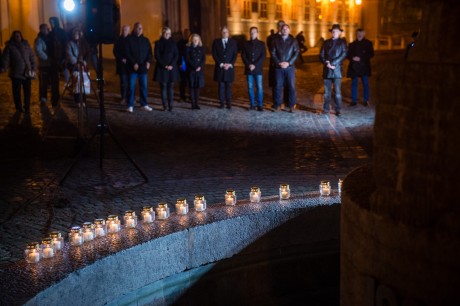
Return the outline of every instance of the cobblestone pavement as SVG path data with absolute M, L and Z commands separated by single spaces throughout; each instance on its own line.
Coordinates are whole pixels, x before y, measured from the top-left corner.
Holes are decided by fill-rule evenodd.
M 263 195 L 276 195 L 279 183 L 289 183 L 294 194 L 316 190 L 320 180 L 327 179 L 336 187 L 337 181 L 353 169 L 370 161 L 372 154 L 372 128 L 377 97 L 373 97 L 371 106 L 347 107 L 350 81 L 345 78 L 343 84 L 344 108 L 342 117 L 318 114 L 322 104 L 321 64 L 311 60 L 297 69 L 298 108 L 295 113 L 269 111 L 271 92 L 265 83 L 265 112 L 248 111 L 246 86 L 240 65 L 236 67 L 237 80 L 234 84 L 234 107 L 230 110 L 218 108 L 216 84 L 212 80 L 212 65 L 206 66 L 206 87 L 202 91 L 201 110 L 190 110 L 190 103 L 177 101 L 172 112 L 160 112 L 159 85 L 149 80 L 149 103 L 155 110 L 147 113 L 136 106 L 133 114 L 125 112 L 125 106 L 119 104 L 117 79 L 112 62 L 105 61 L 105 104 L 108 123 L 115 137 L 104 134 L 104 151 L 103 168 L 99 168 L 100 133 L 90 142 L 61 187 L 59 183 L 76 157 L 83 143 L 75 138 L 80 133 L 88 138 L 96 131 L 99 118 L 99 108 L 94 93 L 87 98 L 87 111 L 78 112 L 68 94 L 61 101 L 62 108 L 53 110 L 49 104 L 38 104 L 38 83 L 34 80 L 31 116 L 14 113 L 9 79 L 4 74 L 0 76 L 0 138 L 1 142 L 0 187 L 0 263 L 6 264 L 22 258 L 25 244 L 30 241 L 38 241 L 51 230 L 59 230 L 67 234 L 70 227 L 112 214 L 122 215 L 128 209 L 141 210 L 144 205 L 155 205 L 162 200 L 174 205 L 176 198 L 184 197 L 191 202 L 196 194 L 204 194 L 209 204 L 222 202 L 225 189 L 235 189 L 239 198 L 247 198 L 251 186 L 260 186 Z M 379 69 L 386 61 L 401 54 L 379 54 L 374 61 L 375 76 L 371 78 L 371 89 L 375 88 Z M 119 141 L 150 180 L 146 182 L 113 139 Z

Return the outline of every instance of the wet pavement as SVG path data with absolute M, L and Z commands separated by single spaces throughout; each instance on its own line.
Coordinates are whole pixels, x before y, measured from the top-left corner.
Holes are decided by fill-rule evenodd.
M 204 194 L 209 204 L 222 202 L 225 189 L 235 189 L 239 198 L 247 199 L 251 186 L 260 186 L 263 196 L 277 195 L 279 183 L 290 183 L 292 193 L 297 194 L 316 190 L 320 181 L 326 179 L 336 186 L 338 180 L 355 168 L 369 162 L 372 156 L 372 128 L 377 97 L 372 97 L 370 106 L 348 107 L 350 81 L 344 78 L 343 87 L 344 104 L 342 117 L 320 114 L 322 98 L 321 66 L 313 56 L 297 69 L 297 86 L 298 106 L 295 113 L 269 111 L 271 93 L 265 76 L 264 112 L 248 111 L 248 100 L 242 67 L 236 66 L 237 80 L 234 84 L 234 101 L 232 110 L 218 108 L 216 83 L 212 81 L 213 65 L 206 66 L 206 86 L 202 91 L 201 110 L 191 110 L 188 102 L 176 101 L 172 112 L 160 112 L 159 85 L 149 79 L 149 103 L 155 110 L 147 113 L 136 106 L 133 113 L 127 113 L 124 105 L 120 105 L 118 93 L 118 79 L 114 72 L 113 62 L 105 60 L 105 106 L 107 119 L 112 135 L 105 133 L 102 141 L 97 129 L 100 111 L 94 92 L 88 96 L 86 110 L 80 111 L 74 106 L 71 96 L 67 94 L 61 99 L 61 107 L 55 110 L 48 104 L 38 104 L 38 82 L 34 80 L 31 114 L 15 113 L 11 95 L 10 82 L 5 74 L 0 75 L 0 230 L 0 264 L 6 264 L 22 259 L 26 242 L 39 241 L 51 230 L 58 230 L 67 234 L 71 226 L 116 214 L 120 216 L 128 209 L 139 211 L 146 205 L 156 206 L 160 201 L 174 204 L 177 198 L 185 197 L 191 203 L 196 194 Z M 371 91 L 375 88 L 379 69 L 386 61 L 401 54 L 378 54 L 374 61 L 374 75 L 371 79 Z M 115 141 L 119 142 L 148 178 L 148 183 Z M 66 172 L 77 157 L 77 152 L 81 152 L 72 171 Z M 105 153 L 100 168 L 101 142 Z M 90 141 L 81 141 L 80 134 L 87 140 L 95 133 L 95 137 Z M 63 185 L 58 184 L 64 178 Z

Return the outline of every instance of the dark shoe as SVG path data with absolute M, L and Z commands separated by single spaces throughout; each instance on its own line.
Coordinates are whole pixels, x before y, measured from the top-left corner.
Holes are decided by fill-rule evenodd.
M 352 106 L 350 107 L 355 106 L 358 104 L 355 102 L 351 102 L 349 106 Z
M 195 109 L 199 110 L 200 108 L 200 107 L 197 103 L 195 106 Z
M 369 102 L 368 101 L 364 101 L 363 104 L 365 106 L 369 106 Z
M 272 106 L 272 111 L 274 112 L 278 112 L 280 108 L 276 106 Z
M 261 107 L 257 107 L 257 111 L 263 111 L 263 108 Z
M 336 111 L 335 114 L 337 117 L 341 116 L 341 112 L 340 111 Z
M 227 109 L 231 109 L 231 105 L 229 103 L 227 106 Z
M 255 110 L 255 107 L 254 106 L 250 106 L 249 110 Z
M 290 113 L 294 113 L 295 112 L 295 108 L 293 107 L 289 107 L 289 111 Z
M 172 107 L 169 107 L 168 110 L 170 113 L 172 111 Z
M 225 107 L 224 104 L 220 104 L 219 108 L 222 109 Z

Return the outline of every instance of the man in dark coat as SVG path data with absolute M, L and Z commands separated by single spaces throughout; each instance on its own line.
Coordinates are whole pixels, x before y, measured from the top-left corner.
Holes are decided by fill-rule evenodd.
M 342 98 L 341 94 L 342 64 L 347 55 L 347 45 L 345 40 L 340 38 L 341 32 L 343 32 L 339 24 L 334 24 L 330 30 L 332 38 L 326 40 L 323 45 L 320 52 L 320 59 L 323 64 L 323 80 L 325 89 L 324 98 L 324 104 L 323 109 L 324 113 L 328 114 L 330 109 L 330 105 L 332 86 L 334 86 L 335 98 L 335 112 L 336 116 L 340 116 L 341 112 L 341 102 Z
M 51 66 L 50 67 L 51 96 L 51 101 L 53 106 L 57 106 L 60 97 L 59 88 L 59 74 L 61 70 L 65 70 L 66 48 L 69 39 L 68 35 L 65 30 L 60 27 L 59 23 L 59 19 L 56 17 L 50 17 L 49 20 L 51 30 L 48 37 L 47 44 L 47 48 Z M 68 76 L 67 74 L 66 81 L 67 83 Z
M 177 63 L 179 55 L 176 43 L 171 37 L 171 29 L 167 27 L 162 27 L 162 35 L 160 39 L 155 42 L 154 54 L 156 63 L 154 74 L 154 79 L 160 84 L 162 104 L 163 104 L 163 110 L 172 111 L 174 92 L 174 84 L 179 78 Z
M 289 25 L 285 24 L 281 27 L 281 35 L 275 38 L 272 44 L 271 51 L 271 56 L 274 64 L 276 84 L 275 89 L 274 104 L 272 107 L 273 111 L 278 111 L 282 103 L 283 87 L 284 89 L 284 101 L 288 101 L 290 113 L 294 111 L 296 101 L 295 82 L 295 68 L 294 64 L 299 54 L 299 48 L 296 39 L 290 35 L 290 29 Z
M 186 94 L 186 89 L 188 81 L 188 75 L 185 58 L 186 54 L 188 40 L 190 35 L 189 29 L 184 29 L 183 33 L 180 34 L 180 38 L 177 42 L 177 46 L 179 53 L 177 64 L 178 67 L 180 80 L 179 84 L 180 100 L 187 101 Z
M 144 111 L 152 111 L 151 107 L 147 105 L 147 78 L 151 63 L 153 58 L 151 45 L 149 39 L 143 36 L 143 30 L 141 22 L 136 22 L 134 25 L 132 34 L 128 36 L 125 50 L 127 61 L 127 67 L 129 75 L 129 91 L 128 112 L 133 112 L 134 104 L 134 96 L 136 81 L 140 82 L 139 83 L 140 103 Z
M 356 40 L 349 45 L 347 57 L 350 61 L 347 72 L 347 77 L 353 78 L 352 79 L 351 93 L 352 99 L 350 106 L 357 106 L 358 88 L 358 84 L 359 78 L 361 78 L 363 89 L 363 105 L 368 107 L 369 93 L 369 88 L 368 79 L 371 75 L 371 67 L 370 60 L 374 55 L 374 51 L 372 42 L 365 38 L 365 31 L 362 29 L 357 29 L 356 34 Z
M 234 66 L 237 56 L 237 45 L 236 41 L 229 37 L 229 30 L 227 27 L 223 27 L 222 32 L 222 37 L 214 40 L 212 47 L 212 54 L 215 62 L 214 77 L 214 81 L 218 81 L 218 88 L 220 104 L 220 108 L 223 108 L 226 101 L 227 109 L 231 109 L 232 89 L 232 83 L 234 80 Z
M 268 74 L 268 83 L 270 88 L 272 88 L 272 93 L 273 105 L 275 105 L 275 90 L 276 84 L 275 69 L 275 65 L 271 56 L 270 57 L 269 67 Z M 272 29 L 270 32 L 271 33 L 267 38 L 267 48 L 269 53 L 271 53 L 271 49 L 274 39 L 280 35 L 281 35 L 281 27 L 286 23 L 282 20 L 279 20 L 277 24 L 277 30 L 276 34 Z
M 129 92 L 128 71 L 127 64 L 126 47 L 127 39 L 129 35 L 130 31 L 130 26 L 125 24 L 122 28 L 122 32 L 118 39 L 114 42 L 113 53 L 115 57 L 116 61 L 116 72 L 119 76 L 120 80 L 120 91 L 121 99 L 120 104 L 126 105 L 129 98 Z
M 266 55 L 265 44 L 258 39 L 258 27 L 250 27 L 250 40 L 245 43 L 243 47 L 242 54 L 242 59 L 245 66 L 245 75 L 247 75 L 247 79 L 248 89 L 250 104 L 250 110 L 255 110 L 254 84 L 254 80 L 257 88 L 257 111 L 263 111 L 263 80 L 262 82 L 263 65 Z

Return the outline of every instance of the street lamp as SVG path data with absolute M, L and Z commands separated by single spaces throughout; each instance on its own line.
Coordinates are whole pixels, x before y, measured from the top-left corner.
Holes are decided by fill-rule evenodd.
M 63 3 L 63 8 L 68 12 L 72 12 L 75 8 L 76 5 L 74 0 L 64 0 Z

